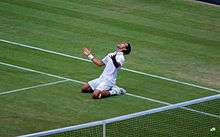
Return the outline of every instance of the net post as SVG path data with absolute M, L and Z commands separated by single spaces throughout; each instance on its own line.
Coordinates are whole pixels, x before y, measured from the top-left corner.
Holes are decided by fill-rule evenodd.
M 103 137 L 106 137 L 106 123 L 103 123 Z

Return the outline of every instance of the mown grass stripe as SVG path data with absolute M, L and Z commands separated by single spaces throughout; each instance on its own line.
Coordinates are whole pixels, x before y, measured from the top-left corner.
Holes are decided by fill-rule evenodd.
M 189 83 L 176 80 L 160 76 L 146 73 L 144 72 L 138 71 L 131 69 L 126 68 L 122 68 L 122 70 L 128 71 L 134 73 L 142 75 L 149 76 L 155 78 L 161 79 L 172 82 L 181 84 L 194 87 L 207 90 L 215 92 L 220 93 L 220 91 L 216 89 L 206 87 L 194 84 Z M 89 60 L 74 56 L 65 54 L 63 53 L 61 53 L 53 51 L 40 48 L 39 48 L 32 46 L 27 45 L 14 42 L 9 41 L 2 39 L 0 39 L 0 41 L 7 43 L 14 44 L 12 45 L 17 45 L 19 46 L 28 48 L 41 51 L 49 53 L 58 55 L 66 57 L 80 60 L 90 62 Z
M 188 33 L 184 33 L 181 31 L 176 31 L 176 29 L 172 29 L 172 27 L 163 27 L 162 23 L 159 27 L 158 24 L 153 25 L 139 24 L 132 22 L 129 19 L 125 21 L 111 17 L 101 16 L 100 14 L 92 13 L 92 14 L 85 11 L 74 9 L 68 9 L 63 7 L 57 6 L 48 5 L 47 3 L 41 3 L 27 2 L 27 6 L 22 3 L 18 2 L 13 4 L 31 9 L 35 9 L 41 11 L 68 17 L 75 18 L 100 24 L 111 25 L 111 27 L 122 29 L 127 29 L 127 31 L 143 33 L 143 35 L 146 33 L 152 35 L 168 38 L 176 39 L 180 41 L 184 41 L 188 43 L 201 44 L 205 44 L 203 45 L 210 43 L 210 42 L 216 45 L 217 43 L 216 39 L 210 40 L 209 41 L 209 37 L 204 37 L 204 36 L 200 38 L 200 35 L 189 35 Z M 176 23 L 175 25 L 179 26 L 178 28 L 183 28 Z M 135 26 L 134 28 L 129 26 Z M 213 34 L 213 36 L 217 36 L 215 35 Z M 170 24 L 173 25 L 175 24 Z
M 43 72 L 36 70 L 32 69 L 19 66 L 7 63 L 1 62 L 0 63 L 2 65 L 13 67 L 15 68 L 24 70 L 37 73 L 42 74 L 49 76 L 58 78 L 70 81 L 81 84 L 84 84 L 85 82 L 73 79 L 60 76 L 44 72 Z M 220 116 L 219 116 L 212 114 L 196 110 L 189 108 L 180 107 L 180 108 L 191 111 L 199 113 L 205 115 L 217 118 L 220 118 Z M 161 104 L 167 104 L 169 103 L 165 103 L 165 102 L 153 99 L 151 99 L 149 98 L 150 101 L 153 101 L 158 103 L 161 102 Z M 127 95 L 132 96 L 138 98 L 147 99 L 147 98 L 139 96 L 133 94 L 129 94 Z M 220 95 L 220 94 L 216 94 L 218 95 L 213 95 L 213 97 L 216 96 Z M 202 97 L 205 98 L 209 98 L 207 97 Z M 187 101 L 185 102 L 189 102 L 191 101 Z M 198 99 L 193 99 L 196 100 Z M 211 97 L 210 95 L 209 97 Z

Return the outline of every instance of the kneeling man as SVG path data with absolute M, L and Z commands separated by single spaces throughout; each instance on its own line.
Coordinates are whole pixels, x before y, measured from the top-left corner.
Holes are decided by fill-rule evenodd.
M 84 48 L 83 50 L 83 54 L 89 58 L 92 62 L 98 66 L 105 66 L 105 68 L 103 72 L 99 78 L 92 80 L 87 83 L 84 84 L 81 89 L 83 93 L 92 93 L 92 97 L 95 99 L 98 99 L 115 95 L 122 95 L 126 93 L 126 90 L 117 86 L 116 85 L 117 74 L 118 72 L 121 68 L 125 61 L 124 55 L 128 55 L 131 51 L 131 46 L 130 44 L 126 42 L 121 42 L 123 43 L 119 43 L 116 47 L 116 51 L 112 53 L 110 53 L 101 60 L 93 56 L 88 48 Z

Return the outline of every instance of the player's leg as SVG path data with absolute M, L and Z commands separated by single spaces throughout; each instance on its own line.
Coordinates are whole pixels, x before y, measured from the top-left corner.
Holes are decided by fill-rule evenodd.
M 97 99 L 103 98 L 111 96 L 110 92 L 108 91 L 114 86 L 112 84 L 107 81 L 103 80 L 101 80 L 99 81 L 97 86 L 92 94 L 92 98 Z
M 92 97 L 95 99 L 99 99 L 111 96 L 110 92 L 108 91 L 102 90 L 104 91 L 98 90 L 96 90 L 92 93 Z
M 92 97 L 95 99 L 99 99 L 111 96 L 120 95 L 124 95 L 126 92 L 126 90 L 115 85 L 114 86 L 110 88 L 104 86 L 100 86 L 99 84 L 98 89 L 94 90 L 93 94 L 92 92 Z M 106 90 L 103 90 L 104 89 Z
M 99 79 L 99 78 L 92 80 L 87 83 L 84 84 L 81 89 L 81 92 L 86 93 L 91 93 L 95 90 L 93 89 L 97 89 L 95 88 L 97 87 L 100 80 Z
M 109 89 L 110 94 L 113 95 L 124 95 L 126 92 L 127 91 L 123 88 L 117 87 L 119 86 L 114 85 L 111 89 L 110 91 Z
M 93 91 L 89 84 L 87 83 L 83 84 L 83 86 L 81 88 L 81 92 L 84 93 L 92 93 Z

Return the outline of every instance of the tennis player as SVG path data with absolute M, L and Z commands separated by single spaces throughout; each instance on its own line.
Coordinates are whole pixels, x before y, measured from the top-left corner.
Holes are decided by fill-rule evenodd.
M 95 99 L 99 99 L 115 95 L 122 95 L 126 93 L 126 90 L 117 86 L 116 85 L 117 74 L 118 72 L 121 68 L 125 61 L 125 59 L 124 55 L 128 55 L 131 51 L 131 46 L 130 44 L 126 42 L 122 42 L 122 43 L 117 44 L 115 52 L 107 54 L 102 60 L 99 59 L 93 55 L 92 56 L 91 50 L 87 48 L 83 48 L 83 54 L 89 58 L 94 64 L 101 67 L 101 66 L 105 66 L 104 70 L 100 77 L 90 81 L 82 86 L 81 91 L 84 93 L 92 93 L 92 97 Z

